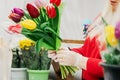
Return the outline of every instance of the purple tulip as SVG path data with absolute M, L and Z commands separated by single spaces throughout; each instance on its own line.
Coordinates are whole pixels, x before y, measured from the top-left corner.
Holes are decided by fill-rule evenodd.
M 118 22 L 117 23 L 115 27 L 115 37 L 120 40 L 120 21 Z
M 24 11 L 22 9 L 18 8 L 14 8 L 12 11 L 12 13 L 15 13 L 21 16 L 22 18 L 24 15 Z

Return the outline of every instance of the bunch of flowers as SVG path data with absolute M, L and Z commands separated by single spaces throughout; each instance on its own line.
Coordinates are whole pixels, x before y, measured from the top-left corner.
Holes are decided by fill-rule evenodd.
M 109 64 L 120 65 L 120 21 L 116 23 L 118 24 L 115 25 L 115 27 L 111 25 L 108 24 L 102 16 L 102 19 L 106 26 L 105 29 L 106 42 L 107 46 L 106 45 L 106 50 L 105 50 L 103 55 L 106 63 Z
M 63 7 L 62 6 L 61 0 L 50 0 L 50 3 L 46 3 L 41 0 L 35 0 L 34 3 L 27 3 L 26 8 L 26 10 L 23 10 L 19 8 L 14 8 L 9 16 L 9 18 L 15 22 L 17 24 L 9 26 L 9 31 L 16 33 L 25 35 L 28 38 L 34 41 L 35 43 L 35 53 L 38 53 L 37 55 L 41 55 L 39 53 L 40 53 L 45 50 L 45 54 L 46 53 L 46 49 L 49 50 L 58 50 L 61 44 L 62 39 L 61 38 L 59 34 L 60 32 L 60 20 L 61 12 L 60 12 Z M 74 74 L 76 69 L 75 67 L 68 66 L 64 66 L 60 65 L 62 79 L 67 78 L 65 77 L 69 74 Z M 37 69 L 37 63 L 33 63 L 36 65 L 34 69 Z M 29 67 L 32 69 L 33 69 L 33 67 Z M 34 59 L 33 61 L 35 61 Z M 42 61 L 44 61 L 43 59 Z M 40 65 L 39 63 L 38 65 Z M 49 63 L 49 60 L 48 61 Z
M 34 4 L 30 3 L 27 3 L 26 7 L 27 11 L 25 11 L 19 8 L 15 8 L 13 9 L 11 14 L 9 16 L 10 19 L 14 21 L 14 22 L 18 24 L 17 25 L 13 25 L 9 27 L 9 30 L 13 32 L 22 34 L 26 36 L 28 38 L 36 42 L 35 47 L 36 45 L 36 51 L 39 52 L 42 46 L 43 47 L 44 47 L 48 49 L 56 50 L 60 47 L 60 43 L 62 39 L 61 39 L 59 35 L 60 21 L 60 8 L 59 6 L 61 2 L 61 0 L 50 0 L 50 3 L 46 3 L 41 0 L 35 0 Z

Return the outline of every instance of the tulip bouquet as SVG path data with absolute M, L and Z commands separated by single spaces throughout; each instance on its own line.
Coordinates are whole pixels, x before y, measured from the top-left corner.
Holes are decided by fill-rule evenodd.
M 60 10 L 59 6 L 61 2 L 61 0 L 50 0 L 50 3 L 48 4 L 44 2 L 41 0 L 35 0 L 34 5 L 32 3 L 28 3 L 26 6 L 27 11 L 23 11 L 23 10 L 19 8 L 15 8 L 13 9 L 11 15 L 10 13 L 9 18 L 13 20 L 13 21 L 17 23 L 18 24 L 14 26 L 14 25 L 9 27 L 9 31 L 10 30 L 14 32 L 20 33 L 24 35 L 28 38 L 36 42 L 36 51 L 39 52 L 42 46 L 43 47 L 44 47 L 51 50 L 51 49 L 53 50 L 57 50 L 60 46 L 60 41 L 62 40 L 59 36 L 60 20 Z
M 61 44 L 62 39 L 61 38 L 59 34 L 60 30 L 60 19 L 61 13 L 63 6 L 61 2 L 61 0 L 50 0 L 50 4 L 49 2 L 48 4 L 41 0 L 35 0 L 34 3 L 27 3 L 26 8 L 26 10 L 23 10 L 19 8 L 14 8 L 9 16 L 9 18 L 15 22 L 17 24 L 9 26 L 9 32 L 18 33 L 18 34 L 22 34 L 28 38 L 34 41 L 35 43 L 35 49 L 36 53 L 40 53 L 42 48 L 44 48 L 48 50 L 58 50 Z M 66 78 L 66 77 L 69 73 L 74 75 L 76 68 L 69 66 L 64 66 L 60 65 L 62 79 Z
M 105 60 L 106 63 L 109 64 L 120 65 L 120 21 L 118 22 L 117 23 L 115 27 L 111 25 L 108 24 L 102 16 L 102 19 L 106 26 L 105 29 L 106 43 L 107 44 L 106 49 L 107 50 L 103 51 L 103 56 Z

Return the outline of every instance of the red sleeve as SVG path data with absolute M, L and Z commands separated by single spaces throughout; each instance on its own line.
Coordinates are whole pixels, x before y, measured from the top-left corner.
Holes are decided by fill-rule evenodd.
M 89 46 L 90 39 L 88 38 L 87 38 L 82 46 L 83 47 L 77 48 L 72 48 L 71 50 L 76 52 L 84 56 L 85 55 L 87 50 L 86 50 Z
M 90 74 L 95 76 L 98 77 L 103 77 L 103 70 L 102 66 L 100 66 L 101 59 L 91 58 L 89 58 L 87 62 L 87 70 L 89 74 L 90 72 Z
M 82 55 L 84 54 L 84 48 L 83 47 L 85 46 L 83 46 L 79 48 L 72 48 L 71 50 L 76 52 Z

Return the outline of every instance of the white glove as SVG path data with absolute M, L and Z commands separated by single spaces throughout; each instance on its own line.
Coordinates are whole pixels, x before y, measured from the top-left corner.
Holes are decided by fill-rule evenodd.
M 55 62 L 59 62 L 61 65 L 72 66 L 77 66 L 75 67 L 86 69 L 86 65 L 87 61 L 88 58 L 85 57 L 73 51 L 65 50 L 61 50 L 57 52 L 56 57 L 55 55 L 53 59 Z
M 52 59 L 56 54 L 56 51 L 52 50 L 49 50 L 48 53 L 48 57 Z
M 56 56 L 56 51 L 54 50 L 49 50 L 48 53 L 48 57 L 52 59 L 53 58 Z M 58 50 L 69 50 L 68 47 L 63 47 Z

